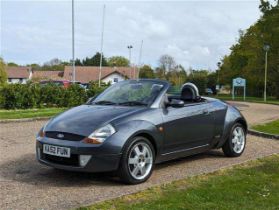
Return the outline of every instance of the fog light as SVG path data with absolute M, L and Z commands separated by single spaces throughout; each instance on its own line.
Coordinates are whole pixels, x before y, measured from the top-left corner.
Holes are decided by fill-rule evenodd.
M 79 158 L 79 162 L 80 166 L 84 167 L 88 162 L 90 160 L 91 156 L 92 155 L 80 155 Z

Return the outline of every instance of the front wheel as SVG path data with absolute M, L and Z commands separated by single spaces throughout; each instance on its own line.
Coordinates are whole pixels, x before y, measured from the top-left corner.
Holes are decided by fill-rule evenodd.
M 223 146 L 222 148 L 225 155 L 229 157 L 237 157 L 241 155 L 244 151 L 246 144 L 246 135 L 245 131 L 243 127 L 244 126 L 239 123 L 237 123 L 232 127 L 231 132 L 229 138 Z
M 148 139 L 147 139 L 143 137 L 135 137 L 128 146 L 127 145 L 124 149 L 119 169 L 119 173 L 120 177 L 125 183 L 130 184 L 137 184 L 141 183 L 145 181 L 151 176 L 153 168 L 154 160 L 154 150 L 153 146 Z

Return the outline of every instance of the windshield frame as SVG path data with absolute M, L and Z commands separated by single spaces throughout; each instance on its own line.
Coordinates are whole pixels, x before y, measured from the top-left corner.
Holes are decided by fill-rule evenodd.
M 160 107 L 161 99 L 162 97 L 169 87 L 169 83 L 167 81 L 156 79 L 141 79 L 137 80 L 127 80 L 116 83 L 112 85 L 105 90 L 88 103 L 90 105 L 98 105 L 98 99 L 99 99 L 109 91 L 110 91 L 110 89 L 114 88 L 114 85 L 118 85 L 130 83 L 128 84 L 134 84 L 142 82 L 154 82 L 154 84 L 159 84 L 163 86 L 160 91 L 158 95 L 149 103 L 144 106 L 145 107 L 151 107 L 156 108 Z M 126 105 L 116 104 L 112 104 L 110 105 L 117 106 L 124 106 Z M 143 107 L 142 105 L 138 105 L 138 106 L 142 106 Z M 101 103 L 100 105 L 102 105 Z M 105 103 L 104 105 L 106 105 Z M 108 103 L 107 105 L 109 105 Z M 137 106 L 136 104 L 135 106 Z

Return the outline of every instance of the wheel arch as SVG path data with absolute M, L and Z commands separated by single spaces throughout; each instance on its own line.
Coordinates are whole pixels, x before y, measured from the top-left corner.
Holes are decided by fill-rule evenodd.
M 245 130 L 245 134 L 247 134 L 248 126 L 246 121 L 244 117 L 240 112 L 239 110 L 234 107 L 230 106 L 229 106 L 226 114 L 224 122 L 223 133 L 221 138 L 216 148 L 220 148 L 223 146 L 230 134 L 230 132 L 232 128 L 236 123 L 240 123 L 244 128 Z
M 140 132 L 138 133 L 137 134 L 133 136 L 133 138 L 136 137 L 143 137 L 150 141 L 150 142 L 152 145 L 154 149 L 155 155 L 156 157 L 158 153 L 158 147 L 154 137 L 150 134 L 146 132 Z

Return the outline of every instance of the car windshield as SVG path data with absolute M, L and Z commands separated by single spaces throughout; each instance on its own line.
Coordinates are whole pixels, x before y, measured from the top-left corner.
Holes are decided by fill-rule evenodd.
M 135 106 L 146 106 L 152 104 L 164 87 L 164 83 L 159 81 L 140 80 L 138 81 L 126 81 L 117 83 L 113 85 L 106 90 L 95 99 L 92 103 L 102 105 L 112 105 Z

